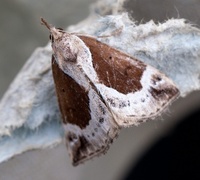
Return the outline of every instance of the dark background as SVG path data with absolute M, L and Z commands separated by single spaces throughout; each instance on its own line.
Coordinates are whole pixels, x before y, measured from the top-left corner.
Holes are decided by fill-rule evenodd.
M 53 149 L 50 149 L 27 152 L 12 159 L 7 162 L 0 164 L 0 180 L 43 179 L 53 180 L 56 179 L 62 180 L 67 179 L 72 180 L 97 179 L 123 179 L 123 177 L 128 177 L 127 173 L 132 172 L 133 179 L 148 179 L 140 174 L 145 175 L 156 179 L 161 174 L 163 179 L 171 175 L 167 170 L 170 164 L 176 164 L 177 160 L 186 166 L 180 172 L 185 172 L 185 168 L 189 168 L 191 164 L 198 163 L 198 154 L 193 151 L 192 147 L 199 147 L 198 141 L 197 134 L 188 132 L 198 132 L 200 128 L 196 118 L 199 111 L 200 103 L 200 91 L 191 94 L 186 98 L 178 100 L 170 109 L 168 113 L 160 118 L 161 120 L 146 123 L 138 127 L 123 129 L 119 137 L 114 143 L 106 155 L 84 164 L 79 167 L 75 168 L 71 166 L 64 143 Z M 24 0 L 2 0 L 0 3 L 0 66 L 0 98 L 2 96 L 17 73 L 36 47 L 47 45 L 48 35 L 45 28 L 40 25 L 40 17 L 43 17 L 53 24 L 60 27 L 67 27 L 68 25 L 75 24 L 86 18 L 89 13 L 89 4 L 95 0 L 42 0 L 38 1 Z M 185 18 L 193 24 L 200 25 L 200 0 L 195 0 L 130 0 L 125 5 L 138 23 L 153 20 L 162 22 L 170 18 Z M 190 162 L 183 160 L 188 158 L 182 154 L 178 155 L 184 149 L 186 149 L 190 147 L 191 151 L 186 151 L 186 155 L 194 152 L 195 156 L 189 157 Z M 170 151 L 173 147 L 178 147 L 177 151 Z M 179 173 L 178 165 L 176 169 L 172 170 Z M 176 161 L 166 161 L 165 160 L 170 158 Z M 182 142 L 181 137 L 188 140 Z M 194 145 L 187 144 L 194 141 Z M 166 151 L 159 147 L 162 145 Z M 196 109 L 196 115 L 192 114 Z M 158 146 L 158 150 L 153 149 Z M 135 167 L 132 171 L 131 167 Z

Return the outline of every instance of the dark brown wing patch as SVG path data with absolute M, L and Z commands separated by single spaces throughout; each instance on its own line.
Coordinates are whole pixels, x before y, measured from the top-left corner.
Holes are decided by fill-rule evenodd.
M 122 52 L 115 49 L 105 44 L 100 42 L 94 38 L 85 36 L 79 36 L 79 37 L 86 45 L 90 49 L 92 56 L 93 61 L 93 65 L 101 82 L 102 83 L 109 87 L 111 87 L 122 93 L 126 94 L 131 92 L 135 92 L 141 89 L 142 87 L 140 80 L 146 67 L 147 66 L 143 63 Z
M 82 129 L 86 127 L 91 119 L 89 107 L 89 102 L 88 91 L 87 93 L 83 87 L 82 87 L 60 69 L 54 58 L 54 56 L 52 56 L 52 69 L 56 91 L 60 109 L 62 115 L 63 123 L 68 123 L 74 124 L 78 126 Z

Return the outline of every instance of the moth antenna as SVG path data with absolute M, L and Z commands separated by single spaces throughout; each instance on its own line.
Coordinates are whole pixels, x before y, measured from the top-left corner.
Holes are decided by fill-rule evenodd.
M 48 24 L 45 19 L 41 18 L 41 24 L 46 26 L 49 30 L 52 28 L 52 25 Z

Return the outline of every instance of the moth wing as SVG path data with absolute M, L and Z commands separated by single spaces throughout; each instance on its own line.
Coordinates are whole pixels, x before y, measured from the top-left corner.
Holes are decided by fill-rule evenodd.
M 105 44 L 100 42 L 94 38 L 87 36 L 78 36 L 86 45 L 90 50 L 92 56 L 93 66 L 96 72 L 100 82 L 94 84 L 100 93 L 106 104 L 112 113 L 115 120 L 119 126 L 125 127 L 133 125 L 138 125 L 141 121 L 142 123 L 148 119 L 152 119 L 159 115 L 179 94 L 179 91 L 173 82 L 161 72 L 154 68 L 124 53 Z
M 73 79 L 63 72 L 58 66 L 53 55 L 52 57 L 52 69 L 55 85 L 57 96 L 62 117 L 64 126 L 66 144 L 73 164 L 75 166 L 87 160 L 106 152 L 109 147 L 109 145 L 112 141 L 117 135 L 119 131 L 119 126 L 115 122 L 112 115 L 97 93 L 91 88 L 88 92 L 82 87 Z

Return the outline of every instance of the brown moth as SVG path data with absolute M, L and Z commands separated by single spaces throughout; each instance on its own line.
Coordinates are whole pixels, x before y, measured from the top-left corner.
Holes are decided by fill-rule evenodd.
M 127 127 L 141 123 L 149 119 L 153 119 L 159 115 L 174 99 L 178 97 L 179 91 L 173 82 L 163 74 L 156 69 L 134 58 L 127 54 L 99 41 L 95 38 L 87 35 L 74 34 L 66 32 L 49 24 L 43 19 L 40 21 L 49 29 L 53 52 L 52 59 L 52 69 L 59 106 L 62 116 L 65 132 L 66 143 L 73 165 L 77 165 L 87 160 L 106 152 L 113 140 L 118 134 L 121 127 Z

